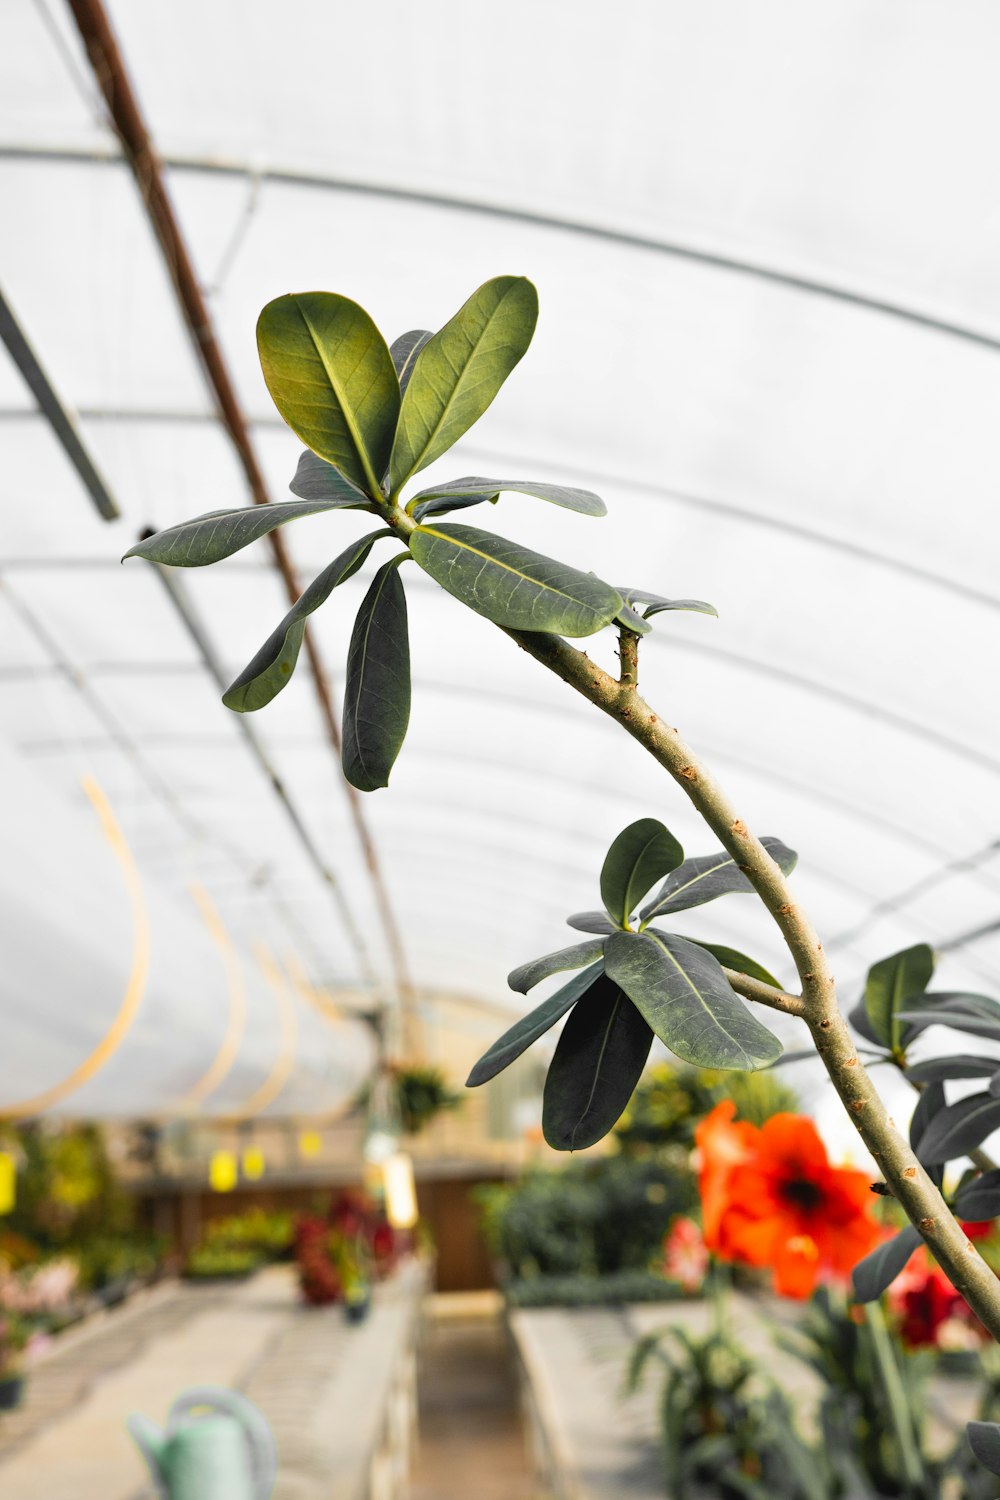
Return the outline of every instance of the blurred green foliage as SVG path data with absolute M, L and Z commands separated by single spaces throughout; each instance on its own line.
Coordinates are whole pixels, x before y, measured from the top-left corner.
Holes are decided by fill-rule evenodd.
M 772 1070 L 745 1073 L 691 1068 L 682 1064 L 662 1063 L 647 1069 L 613 1134 L 620 1149 L 633 1153 L 673 1147 L 687 1152 L 694 1145 L 694 1132 L 701 1119 L 722 1100 L 730 1099 L 735 1103 L 738 1117 L 758 1126 L 776 1113 L 799 1110 L 798 1095 Z

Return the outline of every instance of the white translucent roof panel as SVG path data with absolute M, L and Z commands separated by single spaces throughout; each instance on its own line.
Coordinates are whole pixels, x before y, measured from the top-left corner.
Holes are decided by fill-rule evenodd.
M 1000 223 L 988 196 L 1000 107 L 992 79 L 1000 16 L 986 0 L 946 9 L 928 0 L 838 4 L 634 3 L 613 16 L 596 3 L 507 4 L 500 19 L 453 0 L 346 10 L 295 0 L 276 11 L 262 0 L 110 6 L 273 498 L 284 496 L 300 447 L 274 414 L 255 358 L 254 327 L 261 304 L 287 289 L 329 287 L 361 301 L 391 338 L 410 326 L 438 327 L 487 276 L 512 271 L 533 277 L 542 312 L 532 349 L 482 423 L 422 478 L 476 473 L 566 481 L 599 490 L 611 514 L 595 523 L 515 495 L 469 519 L 620 583 L 712 600 L 721 617 L 667 616 L 641 649 L 642 690 L 719 770 L 749 823 L 801 850 L 797 883 L 851 992 L 871 960 L 922 938 L 944 949 L 948 984 L 988 988 L 998 971 L 1000 719 L 991 687 L 1000 641 L 996 500 L 1000 479 Z M 112 798 L 144 871 L 168 894 L 203 882 L 237 941 L 249 946 L 264 926 L 300 948 L 314 976 L 389 986 L 393 972 L 349 807 L 305 670 L 251 727 L 341 894 L 316 869 L 152 569 L 117 561 L 140 531 L 250 498 L 194 356 L 137 192 L 105 121 L 68 10 L 17 0 L 0 14 L 0 188 L 9 211 L 0 282 L 123 513 L 103 524 L 5 356 L 0 359 L 0 730 L 60 797 L 91 770 Z M 595 904 L 601 854 L 624 822 L 653 813 L 697 852 L 709 845 L 682 795 L 639 750 L 488 626 L 408 567 L 415 703 L 392 787 L 363 801 L 416 984 L 502 1000 L 511 965 L 565 940 L 564 914 Z M 264 545 L 180 581 L 228 679 L 239 671 L 287 608 Z M 685 916 L 685 929 L 735 943 L 788 973 L 766 917 L 747 899 Z M 348 515 L 307 520 L 283 533 L 300 576 L 308 579 L 367 524 Z M 341 696 L 347 639 L 374 558 L 314 621 L 335 696 Z M 611 636 L 586 648 L 613 668 Z

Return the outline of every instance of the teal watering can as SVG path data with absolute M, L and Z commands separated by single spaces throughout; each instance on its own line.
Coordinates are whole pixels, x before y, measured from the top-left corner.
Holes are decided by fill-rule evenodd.
M 252 1403 L 232 1391 L 217 1387 L 195 1387 L 184 1392 L 172 1405 L 164 1431 L 140 1413 L 132 1413 L 127 1420 L 127 1428 L 147 1460 L 159 1500 L 269 1500 L 276 1476 L 275 1444 L 266 1420 Z

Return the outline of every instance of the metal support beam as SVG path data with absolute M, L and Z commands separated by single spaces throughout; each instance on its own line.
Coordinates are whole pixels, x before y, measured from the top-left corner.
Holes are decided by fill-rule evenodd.
M 67 0 L 112 122 L 126 155 L 175 290 L 182 316 L 209 386 L 218 405 L 219 417 L 239 459 L 254 504 L 267 504 L 271 501 L 242 408 L 215 332 L 214 325 L 167 190 L 162 167 L 102 0 Z M 357 791 L 341 778 L 373 887 L 406 1029 L 411 1026 L 413 990 L 401 937 Z M 323 720 L 339 766 L 341 735 L 330 684 L 312 636 L 307 629 L 304 641 Z M 291 604 L 302 592 L 281 533 L 272 531 L 268 539 Z M 417 1050 L 415 1032 L 405 1038 L 412 1050 Z
M 21 375 L 34 396 L 39 407 L 102 517 L 108 521 L 118 518 L 120 513 L 100 473 L 83 444 L 73 415 L 57 394 L 3 292 L 0 287 L 0 335 Z

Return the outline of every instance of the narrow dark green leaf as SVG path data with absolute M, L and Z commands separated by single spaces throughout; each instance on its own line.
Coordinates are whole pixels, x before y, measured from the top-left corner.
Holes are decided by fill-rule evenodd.
M 626 604 L 631 607 L 641 604 L 646 606 L 642 611 L 642 615 L 646 620 L 659 613 L 673 610 L 699 612 L 717 617 L 717 610 L 709 602 L 693 599 L 672 599 L 642 590 L 628 587 L 619 589 Z
M 499 499 L 499 492 L 493 493 L 476 492 L 467 494 L 454 494 L 436 499 L 429 499 L 415 505 L 412 511 L 413 519 L 418 522 L 475 506 L 484 503 L 496 504 Z
M 881 1046 L 879 1039 L 872 1030 L 862 997 L 848 1014 L 847 1018 L 851 1026 L 867 1041 L 876 1046 Z
M 372 510 L 372 502 L 331 464 L 306 448 L 300 456 L 295 474 L 289 486 L 291 492 L 304 499 L 328 501 L 331 508 Z
M 774 1062 L 783 1050 L 780 1041 L 753 1016 L 731 988 L 718 961 L 702 947 L 674 935 L 648 932 L 638 933 L 617 932 L 605 944 L 605 965 L 609 978 L 622 987 L 664 1044 L 678 1056 L 695 1065 L 723 1069 L 755 1070 Z
M 753 889 L 747 876 L 740 870 L 732 856 L 721 850 L 715 854 L 687 860 L 670 874 L 655 898 L 640 913 L 645 924 L 666 913 L 688 909 L 729 893 L 752 893 Z M 760 841 L 785 875 L 794 870 L 798 855 L 776 838 L 768 836 Z
M 1000 1097 L 1000 1069 L 991 1075 L 988 1087 L 988 1092 L 994 1097 Z
M 1000 1022 L 1000 1002 L 992 997 L 972 992 L 930 991 L 920 996 L 920 1009 L 937 1008 L 951 1010 L 959 1010 L 988 1019 Z
M 912 1084 L 919 1085 L 955 1079 L 971 1079 L 989 1076 L 997 1066 L 1000 1060 L 969 1055 L 956 1055 L 929 1059 L 906 1065 L 906 1077 Z
M 644 618 L 627 605 L 623 605 L 614 618 L 613 622 L 640 637 L 651 633 L 652 627 Z
M 919 1232 L 911 1225 L 907 1225 L 894 1236 L 879 1245 L 855 1266 L 852 1277 L 855 1300 L 860 1303 L 875 1302 L 903 1270 L 911 1257 L 923 1242 Z
M 652 1031 L 645 1020 L 618 987 L 602 976 L 577 1004 L 562 1030 L 546 1079 L 543 1095 L 543 1134 L 548 1144 L 556 1150 L 585 1149 L 605 1136 L 621 1116 L 642 1073 L 652 1042 Z
M 996 1475 L 1000 1475 L 1000 1425 L 992 1422 L 972 1421 L 966 1425 L 966 1436 L 973 1454 L 988 1471 Z
M 1000 1169 L 995 1169 L 982 1174 L 960 1189 L 954 1203 L 954 1211 L 959 1218 L 968 1222 L 980 1222 L 991 1219 L 1000 1215 Z
M 721 966 L 756 979 L 777 989 L 783 988 L 780 982 L 765 968 L 754 960 L 726 945 L 710 943 L 694 938 L 688 939 L 714 956 Z
M 379 480 L 388 462 L 400 409 L 400 388 L 389 350 L 368 313 L 345 297 L 319 291 L 282 296 L 266 305 L 257 323 L 257 342 L 264 379 L 280 415 L 312 451 L 328 461 L 365 494 L 379 495 Z
M 577 930 L 602 934 L 609 934 L 619 930 L 615 924 L 608 919 L 604 912 L 596 911 L 589 911 L 572 914 L 567 920 L 567 925 Z
M 390 459 L 390 490 L 395 495 L 411 475 L 430 464 L 457 441 L 486 410 L 529 346 L 537 318 L 537 291 L 526 278 L 505 276 L 492 279 L 477 290 L 453 318 L 428 341 L 419 352 L 402 402 Z
M 377 571 L 356 618 L 348 653 L 343 718 L 342 762 L 346 779 L 361 791 L 370 791 L 385 786 L 404 739 L 410 713 L 410 677 L 406 601 L 397 568 L 406 557 L 393 559 Z
M 871 1029 L 881 1044 L 896 1052 L 901 1048 L 902 1026 L 898 1014 L 910 1000 L 916 1000 L 926 989 L 932 977 L 935 963 L 933 950 L 927 944 L 919 944 L 883 959 L 870 968 L 865 984 L 864 1001 Z
M 945 1164 L 929 1162 L 923 1155 L 921 1149 L 922 1142 L 931 1123 L 946 1107 L 946 1097 L 943 1083 L 938 1081 L 927 1085 L 919 1095 L 909 1126 L 909 1137 L 910 1145 L 921 1161 L 935 1185 L 940 1188 L 943 1182 Z
M 984 1091 L 970 1096 L 942 1109 L 929 1124 L 920 1141 L 918 1152 L 921 1161 L 935 1164 L 948 1162 L 966 1154 L 979 1145 L 1000 1126 L 1000 1101 Z
M 467 1080 L 467 1086 L 474 1087 L 483 1084 L 498 1074 L 555 1024 L 601 977 L 603 970 L 602 963 L 595 963 L 569 981 L 527 1015 L 521 1018 L 500 1037 L 475 1064 Z
M 412 330 L 400 336 L 390 347 L 390 352 L 399 382 L 401 394 L 405 393 L 411 377 L 417 356 L 432 336 L 432 332 L 425 330 Z
M 283 525 L 298 518 L 324 513 L 338 506 L 328 501 L 307 501 L 299 500 L 212 512 L 163 530 L 141 541 L 126 552 L 123 559 L 135 556 L 161 564 L 176 567 L 197 567 L 209 565 L 229 556 Z
M 288 683 L 297 661 L 308 617 L 325 602 L 336 587 L 356 573 L 365 561 L 375 541 L 381 538 L 397 538 L 395 532 L 387 528 L 367 535 L 352 544 L 312 581 L 248 665 L 227 690 L 222 701 L 229 708 L 238 712 L 256 711 L 268 704 Z
M 434 500 L 478 495 L 485 499 L 507 492 L 519 493 L 541 499 L 581 514 L 598 517 L 608 514 L 605 503 L 593 492 L 577 488 L 528 480 L 502 480 L 469 476 L 421 491 L 413 500 L 425 503 Z M 412 514 L 417 515 L 417 505 Z
M 923 1031 L 933 1025 L 944 1025 L 967 1034 L 1000 1041 L 1000 1021 L 988 1019 L 982 1013 L 957 1004 L 946 1004 L 930 1009 L 909 1009 L 899 1012 L 899 1019 L 908 1023 L 916 1031 Z
M 412 554 L 419 565 L 442 586 L 470 608 L 505 628 L 557 634 L 574 637 L 590 635 L 608 623 L 622 605 L 616 592 L 592 574 L 586 574 L 488 532 L 455 523 L 435 527 L 418 526 L 409 539 Z
M 638 904 L 656 882 L 683 862 L 683 848 L 663 824 L 654 819 L 644 818 L 630 824 L 613 841 L 604 860 L 600 878 L 601 895 L 610 919 L 619 927 L 624 927 Z
M 546 955 L 513 969 L 508 976 L 508 986 L 523 995 L 544 979 L 556 973 L 579 968 L 591 963 L 603 953 L 603 939 L 574 945 Z

